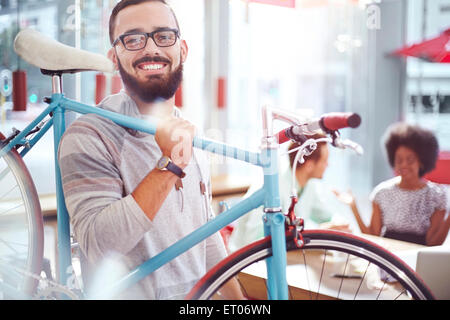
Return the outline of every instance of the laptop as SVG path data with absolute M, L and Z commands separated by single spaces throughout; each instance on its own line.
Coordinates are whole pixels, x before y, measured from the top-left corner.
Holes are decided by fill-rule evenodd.
M 433 293 L 437 300 L 450 300 L 450 245 L 445 245 L 443 246 L 439 246 L 420 249 L 417 254 L 416 271 Z

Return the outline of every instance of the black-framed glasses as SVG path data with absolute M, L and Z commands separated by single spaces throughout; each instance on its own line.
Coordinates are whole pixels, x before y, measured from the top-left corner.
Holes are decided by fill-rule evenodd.
M 176 42 L 180 32 L 176 29 L 161 29 L 149 33 L 143 32 L 131 32 L 120 35 L 112 44 L 113 48 L 120 40 L 126 49 L 132 51 L 136 51 L 142 49 L 146 46 L 148 38 L 152 38 L 155 44 L 159 47 L 168 47 L 173 46 Z

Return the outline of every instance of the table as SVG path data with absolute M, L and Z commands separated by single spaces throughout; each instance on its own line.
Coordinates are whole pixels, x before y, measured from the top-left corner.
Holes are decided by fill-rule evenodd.
M 239 176 L 222 175 L 218 175 L 211 178 L 212 194 L 213 198 L 217 198 L 231 196 L 244 195 L 248 190 L 250 186 L 251 182 L 249 180 Z

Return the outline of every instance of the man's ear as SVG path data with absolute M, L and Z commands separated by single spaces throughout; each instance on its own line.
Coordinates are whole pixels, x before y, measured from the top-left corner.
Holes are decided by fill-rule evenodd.
M 114 66 L 114 70 L 118 70 L 117 56 L 114 48 L 112 48 L 108 50 L 107 57 L 113 62 Z
M 181 44 L 181 48 L 180 46 L 181 52 L 181 63 L 184 63 L 186 61 L 188 53 L 188 48 L 187 44 L 185 40 L 181 40 L 180 42 Z

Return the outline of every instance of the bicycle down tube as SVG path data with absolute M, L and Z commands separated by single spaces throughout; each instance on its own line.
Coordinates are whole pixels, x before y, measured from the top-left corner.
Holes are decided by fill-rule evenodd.
M 242 149 L 209 139 L 198 137 L 194 137 L 193 146 L 213 153 L 240 160 L 263 168 L 264 176 L 264 187 L 248 198 L 240 202 L 235 206 L 219 215 L 174 244 L 156 256 L 151 258 L 142 264 L 110 288 L 114 293 L 134 284 L 144 277 L 235 220 L 252 210 L 263 205 L 265 209 L 264 235 L 272 235 L 273 251 L 273 257 L 267 260 L 268 287 L 270 299 L 287 299 L 285 231 L 284 230 L 284 216 L 281 211 L 278 184 L 278 149 L 269 143 L 263 145 L 261 153 L 257 153 Z M 70 221 L 65 204 L 57 156 L 59 143 L 65 130 L 65 111 L 72 111 L 83 114 L 92 113 L 107 118 L 120 125 L 154 135 L 156 131 L 156 123 L 145 120 L 134 118 L 77 102 L 66 98 L 60 93 L 53 93 L 49 107 L 29 125 L 1 151 L 7 152 L 14 146 L 21 143 L 26 135 L 30 131 L 49 114 L 53 112 L 53 118 L 41 129 L 45 131 L 30 140 L 29 146 L 23 150 L 24 154 L 40 139 L 48 128 L 53 124 L 55 162 L 58 230 L 58 279 L 61 284 L 66 284 L 71 266 Z M 106 297 L 102 293 L 94 293 L 92 298 Z

